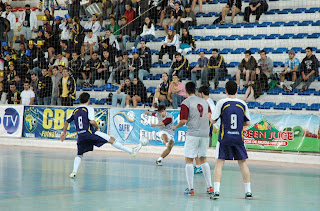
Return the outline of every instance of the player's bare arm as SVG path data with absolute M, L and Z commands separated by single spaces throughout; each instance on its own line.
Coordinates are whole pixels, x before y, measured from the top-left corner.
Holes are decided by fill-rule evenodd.
M 212 124 L 214 124 L 218 121 L 216 121 L 211 118 L 212 114 L 211 113 L 207 113 L 205 116 L 207 117 Z
M 187 123 L 187 120 L 183 120 L 185 119 L 181 120 L 180 121 L 177 125 L 173 125 L 172 129 L 174 130 L 181 127 Z
M 252 123 L 249 121 L 248 121 L 244 122 L 245 127 L 246 126 L 248 126 Z
M 163 122 L 161 122 L 157 124 L 151 124 L 151 127 L 159 127 L 165 125 Z
M 62 131 L 60 138 L 62 143 L 65 139 L 66 137 L 66 134 L 67 128 L 69 124 L 66 120 L 64 124 L 63 133 Z

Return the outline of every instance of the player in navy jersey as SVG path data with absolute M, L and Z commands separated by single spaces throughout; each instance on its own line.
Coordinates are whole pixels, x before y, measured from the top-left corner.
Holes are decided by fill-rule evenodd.
M 233 81 L 228 81 L 226 84 L 226 90 L 227 98 L 219 100 L 214 111 L 211 116 L 210 112 L 206 115 L 213 124 L 220 118 L 221 118 L 220 132 L 216 148 L 216 157 L 217 159 L 214 171 L 214 193 L 209 199 L 218 199 L 220 194 L 220 182 L 222 173 L 222 169 L 225 160 L 237 160 L 242 174 L 245 188 L 245 199 L 251 199 L 252 197 L 250 182 L 250 172 L 246 160 L 248 157 L 246 149 L 244 144 L 243 137 L 243 126 L 250 126 L 250 116 L 247 104 L 243 101 L 236 98 L 237 84 Z
M 77 147 L 78 151 L 74 161 L 74 167 L 72 173 L 70 174 L 70 178 L 75 178 L 83 156 L 83 154 L 89 151 L 93 151 L 94 146 L 100 147 L 105 144 L 109 143 L 116 148 L 123 151 L 130 153 L 134 158 L 141 148 L 141 143 L 136 147 L 132 149 L 125 146 L 115 140 L 115 138 L 108 135 L 104 133 L 99 131 L 99 128 L 95 120 L 94 109 L 88 106 L 90 101 L 90 95 L 84 91 L 79 97 L 81 105 L 73 110 L 71 114 L 67 119 L 64 125 L 63 133 L 62 131 L 61 136 L 61 142 L 65 141 L 67 128 L 70 123 L 74 121 L 75 123 L 76 129 L 78 136 L 77 143 Z

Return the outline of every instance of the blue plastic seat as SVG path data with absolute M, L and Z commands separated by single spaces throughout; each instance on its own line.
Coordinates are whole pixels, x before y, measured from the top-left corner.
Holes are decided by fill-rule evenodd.
M 306 108 L 306 110 L 317 111 L 319 111 L 320 109 L 320 104 L 318 103 L 314 103 L 312 104 Z
M 224 35 L 220 35 L 218 36 L 213 38 L 213 40 L 223 40 L 227 38 L 229 36 Z
M 292 38 L 295 39 L 303 39 L 303 38 L 308 36 L 308 33 L 300 33 L 298 34 L 293 36 Z
M 259 34 L 251 38 L 251 40 L 260 40 L 266 37 L 268 35 L 264 34 Z
M 159 50 L 153 49 L 151 49 L 151 54 L 159 55 L 157 54 L 159 54 Z
M 285 22 L 281 21 L 273 23 L 269 26 L 272 27 L 279 27 L 285 24 Z
M 300 22 L 298 21 L 290 21 L 286 23 L 283 25 L 287 27 L 290 26 L 294 26 L 298 24 Z
M 302 52 L 303 50 L 303 48 L 299 47 L 294 47 L 290 49 L 293 50 L 297 53 L 298 52 Z
M 288 48 L 278 48 L 273 51 L 271 52 L 274 54 L 278 54 L 287 53 L 288 52 Z
M 261 105 L 257 107 L 260 109 L 270 109 L 275 106 L 276 106 L 276 103 L 272 102 L 266 102 Z
M 160 67 L 169 68 L 171 66 L 172 62 L 168 62 L 164 64 L 160 64 Z
M 94 89 L 91 87 L 87 87 L 83 88 L 83 91 L 92 91 Z
M 147 92 L 154 93 L 155 93 L 156 87 L 149 87 L 147 90 Z
M 271 34 L 267 36 L 266 35 L 265 39 L 275 39 L 281 36 L 279 35 L 281 34 Z
M 297 25 L 299 26 L 308 26 L 312 24 L 314 22 L 310 20 L 311 21 L 302 21 L 302 22 Z
M 232 54 L 240 54 L 245 52 L 247 50 L 244 48 L 239 48 L 235 49 L 235 50 L 230 53 Z
M 231 28 L 240 28 L 244 25 L 242 23 L 239 23 L 231 25 Z
M 291 104 L 289 103 L 279 103 L 278 105 L 274 106 L 274 109 L 279 110 L 285 110 L 291 106 Z
M 226 38 L 226 40 L 235 40 L 241 37 L 240 35 L 231 35 L 231 36 Z
M 305 12 L 307 9 L 305 8 L 298 8 L 290 12 L 293 14 L 297 14 Z
M 278 11 L 278 14 L 288 14 L 292 12 L 294 10 L 292 9 L 284 9 L 280 11 Z
M 270 10 L 265 12 L 266 15 L 273 15 L 279 12 L 279 9 L 272 9 Z
M 203 38 L 202 36 L 195 36 L 193 37 L 195 41 L 197 41 Z
M 320 26 L 320 20 L 317 21 L 312 23 L 312 26 Z
M 272 48 L 263 48 L 263 50 L 264 50 L 268 53 L 270 53 L 275 50 Z
M 208 29 L 216 29 L 218 27 L 215 25 L 209 25 L 205 28 Z
M 240 62 L 231 62 L 227 64 L 227 67 L 236 67 L 240 65 Z
M 105 90 L 105 86 L 99 86 L 101 87 L 96 87 L 92 89 L 95 91 L 104 91 Z
M 220 24 L 216 25 L 221 29 L 222 29 L 225 28 L 223 29 L 231 27 L 233 25 L 230 23 L 226 23 L 222 25 L 223 24 Z
M 226 48 L 224 49 L 218 53 L 222 54 L 227 54 L 232 52 L 234 50 L 230 48 Z
M 80 104 L 80 100 L 78 99 L 77 98 L 74 102 L 74 104 Z
M 238 40 L 248 40 L 252 38 L 253 37 L 255 36 L 250 34 L 246 34 L 244 35 L 243 36 L 238 38 Z
M 302 110 L 303 108 L 307 108 L 308 107 L 307 103 L 296 103 L 295 105 L 291 106 L 290 105 L 290 110 Z
M 90 98 L 90 104 L 96 104 L 97 100 L 96 98 Z
M 190 63 L 190 68 L 194 68 L 197 64 L 197 62 L 194 62 Z
M 282 90 L 281 88 L 275 88 L 266 92 L 268 93 L 266 94 L 271 95 L 279 95 L 280 92 L 281 94 Z
M 316 39 L 320 37 L 320 33 L 314 33 L 312 34 L 307 36 L 308 39 Z
M 276 61 L 272 62 L 274 63 L 274 67 L 284 67 L 284 63 L 282 62 Z
M 253 109 L 260 106 L 260 103 L 258 102 L 250 102 L 247 104 L 249 109 Z
M 259 23 L 255 22 L 251 23 L 249 23 L 244 25 L 244 28 L 254 28 L 254 27 L 259 25 Z
M 250 50 L 252 54 L 259 53 L 260 51 L 260 49 L 258 48 L 251 48 L 248 50 Z
M 273 23 L 271 22 L 263 22 L 259 24 L 258 23 L 257 27 L 267 27 L 271 25 Z
M 280 39 L 288 39 L 293 37 L 295 35 L 293 34 L 285 34 L 278 37 Z
M 101 98 L 103 99 L 97 100 L 95 104 L 100 105 L 104 105 L 106 103 L 106 99 L 105 98 Z
M 306 10 L 305 13 L 311 13 L 320 12 L 320 8 L 318 7 L 314 8 L 311 8 Z

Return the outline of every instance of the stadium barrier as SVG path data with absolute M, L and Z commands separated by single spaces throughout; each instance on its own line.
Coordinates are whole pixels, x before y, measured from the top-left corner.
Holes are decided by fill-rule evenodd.
M 272 150 L 310 152 L 320 152 L 320 117 L 313 115 L 267 115 L 256 113 L 251 113 L 251 126 L 245 128 L 243 134 L 246 146 L 249 149 Z M 31 138 L 59 139 L 62 131 L 64 122 L 71 113 L 73 109 L 72 107 L 54 107 L 32 106 L 14 106 L 0 106 L 0 113 L 2 114 L 1 125 L 1 136 L 21 137 L 22 131 L 22 137 Z M 149 125 L 158 121 L 156 117 L 144 114 L 145 110 L 141 109 L 101 108 L 95 108 L 96 120 L 102 132 L 107 132 L 118 140 L 124 143 L 137 144 L 142 136 L 147 136 L 150 140 L 150 145 L 161 145 L 159 138 L 155 135 L 159 128 L 153 128 Z M 176 145 L 183 146 L 184 144 L 187 127 L 185 126 L 175 131 L 175 135 Z M 68 127 L 67 139 L 76 140 L 75 126 L 72 124 Z M 215 147 L 219 134 L 218 129 L 214 127 L 212 133 L 212 146 Z M 177 124 L 179 120 L 179 110 L 167 110 L 174 116 L 174 120 L 173 124 Z M 22 116 L 24 117 L 22 125 Z

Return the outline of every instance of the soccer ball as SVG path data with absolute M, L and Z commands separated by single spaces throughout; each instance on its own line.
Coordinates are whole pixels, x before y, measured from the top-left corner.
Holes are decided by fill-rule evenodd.
M 31 122 L 32 126 L 35 126 L 37 124 L 37 120 L 34 118 L 32 118 Z
M 105 121 L 101 121 L 103 120 L 99 121 L 98 126 L 100 130 L 103 130 L 105 126 L 106 122 L 105 124 Z
M 140 142 L 142 146 L 144 146 L 148 145 L 149 141 L 146 137 L 142 136 L 140 139 Z

